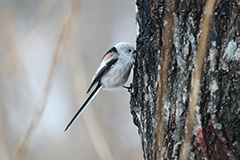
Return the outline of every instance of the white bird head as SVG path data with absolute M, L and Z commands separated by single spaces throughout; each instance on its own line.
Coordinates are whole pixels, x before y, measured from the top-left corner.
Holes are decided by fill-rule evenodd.
M 136 53 L 135 47 L 131 44 L 127 42 L 121 42 L 114 45 L 114 46 L 119 54 L 122 55 L 133 57 L 135 57 Z

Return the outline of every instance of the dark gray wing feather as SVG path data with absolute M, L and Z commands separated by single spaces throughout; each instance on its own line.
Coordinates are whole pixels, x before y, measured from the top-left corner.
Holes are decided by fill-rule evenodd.
M 110 67 L 113 67 L 116 62 L 117 62 L 118 58 L 114 58 L 112 59 L 108 62 L 106 64 L 97 74 L 90 85 L 89 89 L 87 91 L 88 94 L 89 92 L 94 85 L 98 82 L 99 82 L 102 77 L 112 68 Z

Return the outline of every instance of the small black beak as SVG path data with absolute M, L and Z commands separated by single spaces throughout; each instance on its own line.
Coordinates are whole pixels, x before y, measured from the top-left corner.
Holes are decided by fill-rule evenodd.
M 134 50 L 133 53 L 136 54 L 138 53 L 137 50 Z

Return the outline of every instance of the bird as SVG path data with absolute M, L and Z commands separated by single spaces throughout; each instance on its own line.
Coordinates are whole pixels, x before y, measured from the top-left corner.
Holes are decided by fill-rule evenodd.
M 87 95 L 90 92 L 94 85 L 95 86 L 96 86 L 92 93 L 89 96 L 82 105 L 65 128 L 64 132 L 66 132 L 68 129 L 77 118 L 80 114 L 93 99 L 101 89 L 112 89 L 121 87 L 130 88 L 124 86 L 128 78 L 132 68 L 135 62 L 135 60 L 137 52 L 135 49 L 135 47 L 131 44 L 127 42 L 120 42 L 116 44 L 113 47 L 107 51 L 101 60 L 100 64 L 93 77 L 89 87 L 87 91 Z

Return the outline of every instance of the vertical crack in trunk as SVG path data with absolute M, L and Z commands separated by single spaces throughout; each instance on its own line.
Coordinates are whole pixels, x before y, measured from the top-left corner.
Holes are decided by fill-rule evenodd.
M 189 157 L 189 153 L 191 138 L 191 133 L 197 112 L 196 111 L 196 107 L 198 103 L 202 76 L 202 72 L 205 56 L 207 46 L 208 38 L 210 27 L 212 16 L 215 6 L 216 0 L 208 0 L 206 4 L 206 7 L 204 12 L 202 25 L 201 27 L 202 33 L 199 42 L 198 51 L 197 51 L 195 67 L 192 78 L 191 82 L 190 97 L 188 112 L 185 128 L 185 134 L 180 152 L 180 159 L 183 160 L 187 160 Z
M 164 105 L 166 97 L 166 89 L 168 81 L 168 72 L 171 58 L 172 48 L 174 29 L 174 18 L 173 14 L 175 10 L 175 0 L 168 0 L 170 1 L 166 1 L 165 8 L 166 12 L 165 13 L 165 19 L 166 23 L 165 27 L 163 31 L 162 39 L 163 43 L 163 48 L 162 46 L 159 74 L 159 83 L 158 88 L 157 90 L 159 94 L 158 97 L 158 101 L 156 109 L 156 160 L 161 159 L 164 155 L 164 151 L 162 151 L 163 146 L 165 146 L 165 139 L 164 141 L 165 134 L 163 125 L 164 125 L 162 118 L 162 114 L 164 109 Z

